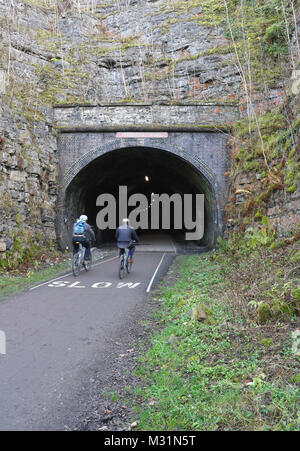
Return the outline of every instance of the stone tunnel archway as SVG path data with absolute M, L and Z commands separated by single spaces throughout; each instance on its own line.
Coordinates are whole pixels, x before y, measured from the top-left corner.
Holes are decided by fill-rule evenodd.
M 102 147 L 97 147 L 87 152 L 70 167 L 63 178 L 58 219 L 57 231 L 60 244 L 63 248 L 69 243 L 73 222 L 80 214 L 85 212 L 89 217 L 89 222 L 95 226 L 97 213 L 96 200 L 99 194 L 109 193 L 117 197 L 117 190 L 120 185 L 128 185 L 128 195 L 139 192 L 147 195 L 151 192 L 158 194 L 167 193 L 171 195 L 175 193 L 184 194 L 205 194 L 205 235 L 199 244 L 209 247 L 213 246 L 217 238 L 222 232 L 222 214 L 218 183 L 216 177 L 210 168 L 197 153 L 178 146 L 171 145 L 167 143 L 162 144 L 161 140 L 144 140 L 124 139 L 122 140 L 112 140 Z M 145 175 L 149 176 L 149 183 L 145 183 Z M 109 235 L 104 233 L 103 238 Z
M 203 193 L 205 197 L 206 226 L 205 245 L 213 246 L 217 237 L 222 234 L 224 226 L 224 212 L 228 194 L 228 182 L 226 174 L 230 166 L 230 124 L 238 119 L 238 110 L 235 105 L 194 104 L 188 105 L 142 104 L 110 105 L 57 106 L 54 110 L 55 120 L 59 132 L 58 149 L 60 172 L 57 220 L 57 235 L 60 245 L 64 248 L 69 241 L 73 220 L 86 209 L 93 223 L 96 214 L 95 207 L 96 196 L 104 192 L 115 192 L 115 187 L 123 183 L 130 186 L 131 193 L 138 190 L 143 193 L 142 175 L 151 175 L 153 183 L 153 191 L 172 193 Z

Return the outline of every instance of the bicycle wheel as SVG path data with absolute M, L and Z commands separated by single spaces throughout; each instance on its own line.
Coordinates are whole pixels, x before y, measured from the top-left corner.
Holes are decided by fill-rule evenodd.
M 80 271 L 80 259 L 81 255 L 80 252 L 78 252 L 74 255 L 72 265 L 72 269 L 74 277 L 77 277 L 79 275 Z
M 119 269 L 119 278 L 122 279 L 124 278 L 125 274 L 124 255 L 123 257 L 123 254 L 120 258 Z
M 92 265 L 92 254 L 90 260 L 85 263 L 84 261 L 83 265 L 86 271 L 89 271 L 91 269 Z
M 126 264 L 127 270 L 128 275 L 131 271 L 132 269 L 133 260 L 132 262 L 132 256 L 129 261 L 127 259 L 127 266 Z

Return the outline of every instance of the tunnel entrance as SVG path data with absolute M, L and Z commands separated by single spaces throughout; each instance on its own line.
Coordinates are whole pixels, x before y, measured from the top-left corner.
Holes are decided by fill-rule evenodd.
M 169 195 L 178 194 L 182 195 L 189 194 L 195 199 L 197 194 L 204 194 L 204 234 L 201 240 L 197 240 L 192 243 L 186 241 L 186 230 L 183 223 L 182 229 L 178 230 L 171 214 L 170 230 L 164 230 L 162 221 L 160 219 L 159 229 L 150 231 L 137 229 L 138 234 L 143 238 L 152 237 L 156 234 L 165 234 L 172 237 L 173 242 L 181 247 L 185 245 L 210 248 L 214 246 L 218 231 L 218 205 L 213 185 L 203 173 L 191 163 L 179 156 L 161 149 L 136 146 L 112 150 L 92 160 L 76 174 L 67 187 L 65 193 L 63 209 L 65 236 L 62 240 L 65 244 L 70 238 L 74 221 L 82 214 L 87 214 L 89 222 L 95 229 L 98 245 L 106 244 L 114 241 L 115 230 L 99 230 L 96 223 L 96 219 L 100 209 L 96 204 L 98 196 L 105 193 L 112 194 L 118 203 L 119 191 L 119 186 L 127 186 L 128 197 L 137 193 L 145 195 L 149 203 L 149 209 L 152 209 L 151 200 L 154 193 L 160 195 L 164 193 Z M 193 216 L 195 217 L 196 202 L 193 202 Z M 135 207 L 129 207 L 128 212 Z M 119 206 L 117 202 L 117 212 Z

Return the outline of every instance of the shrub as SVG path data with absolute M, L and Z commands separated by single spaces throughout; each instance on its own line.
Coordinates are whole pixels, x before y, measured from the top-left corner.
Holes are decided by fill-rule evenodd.
M 264 324 L 270 319 L 272 315 L 270 306 L 266 303 L 261 303 L 258 307 L 258 311 L 257 309 L 258 315 L 258 321 L 260 324 Z

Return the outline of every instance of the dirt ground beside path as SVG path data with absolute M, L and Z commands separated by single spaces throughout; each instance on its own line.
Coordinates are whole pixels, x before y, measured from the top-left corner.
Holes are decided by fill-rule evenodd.
M 153 319 L 153 314 L 159 307 L 159 301 L 151 294 L 146 296 L 143 303 L 136 308 L 134 317 L 130 318 L 114 338 L 107 341 L 105 355 L 101 355 L 101 364 L 89 378 L 83 387 L 82 392 L 78 397 L 78 409 L 81 413 L 78 418 L 66 419 L 65 430 L 90 431 L 126 431 L 131 430 L 131 425 L 136 419 L 126 393 L 127 388 L 136 386 L 138 382 L 134 372 L 136 361 L 146 347 L 149 336 L 153 329 L 158 327 L 158 323 Z

